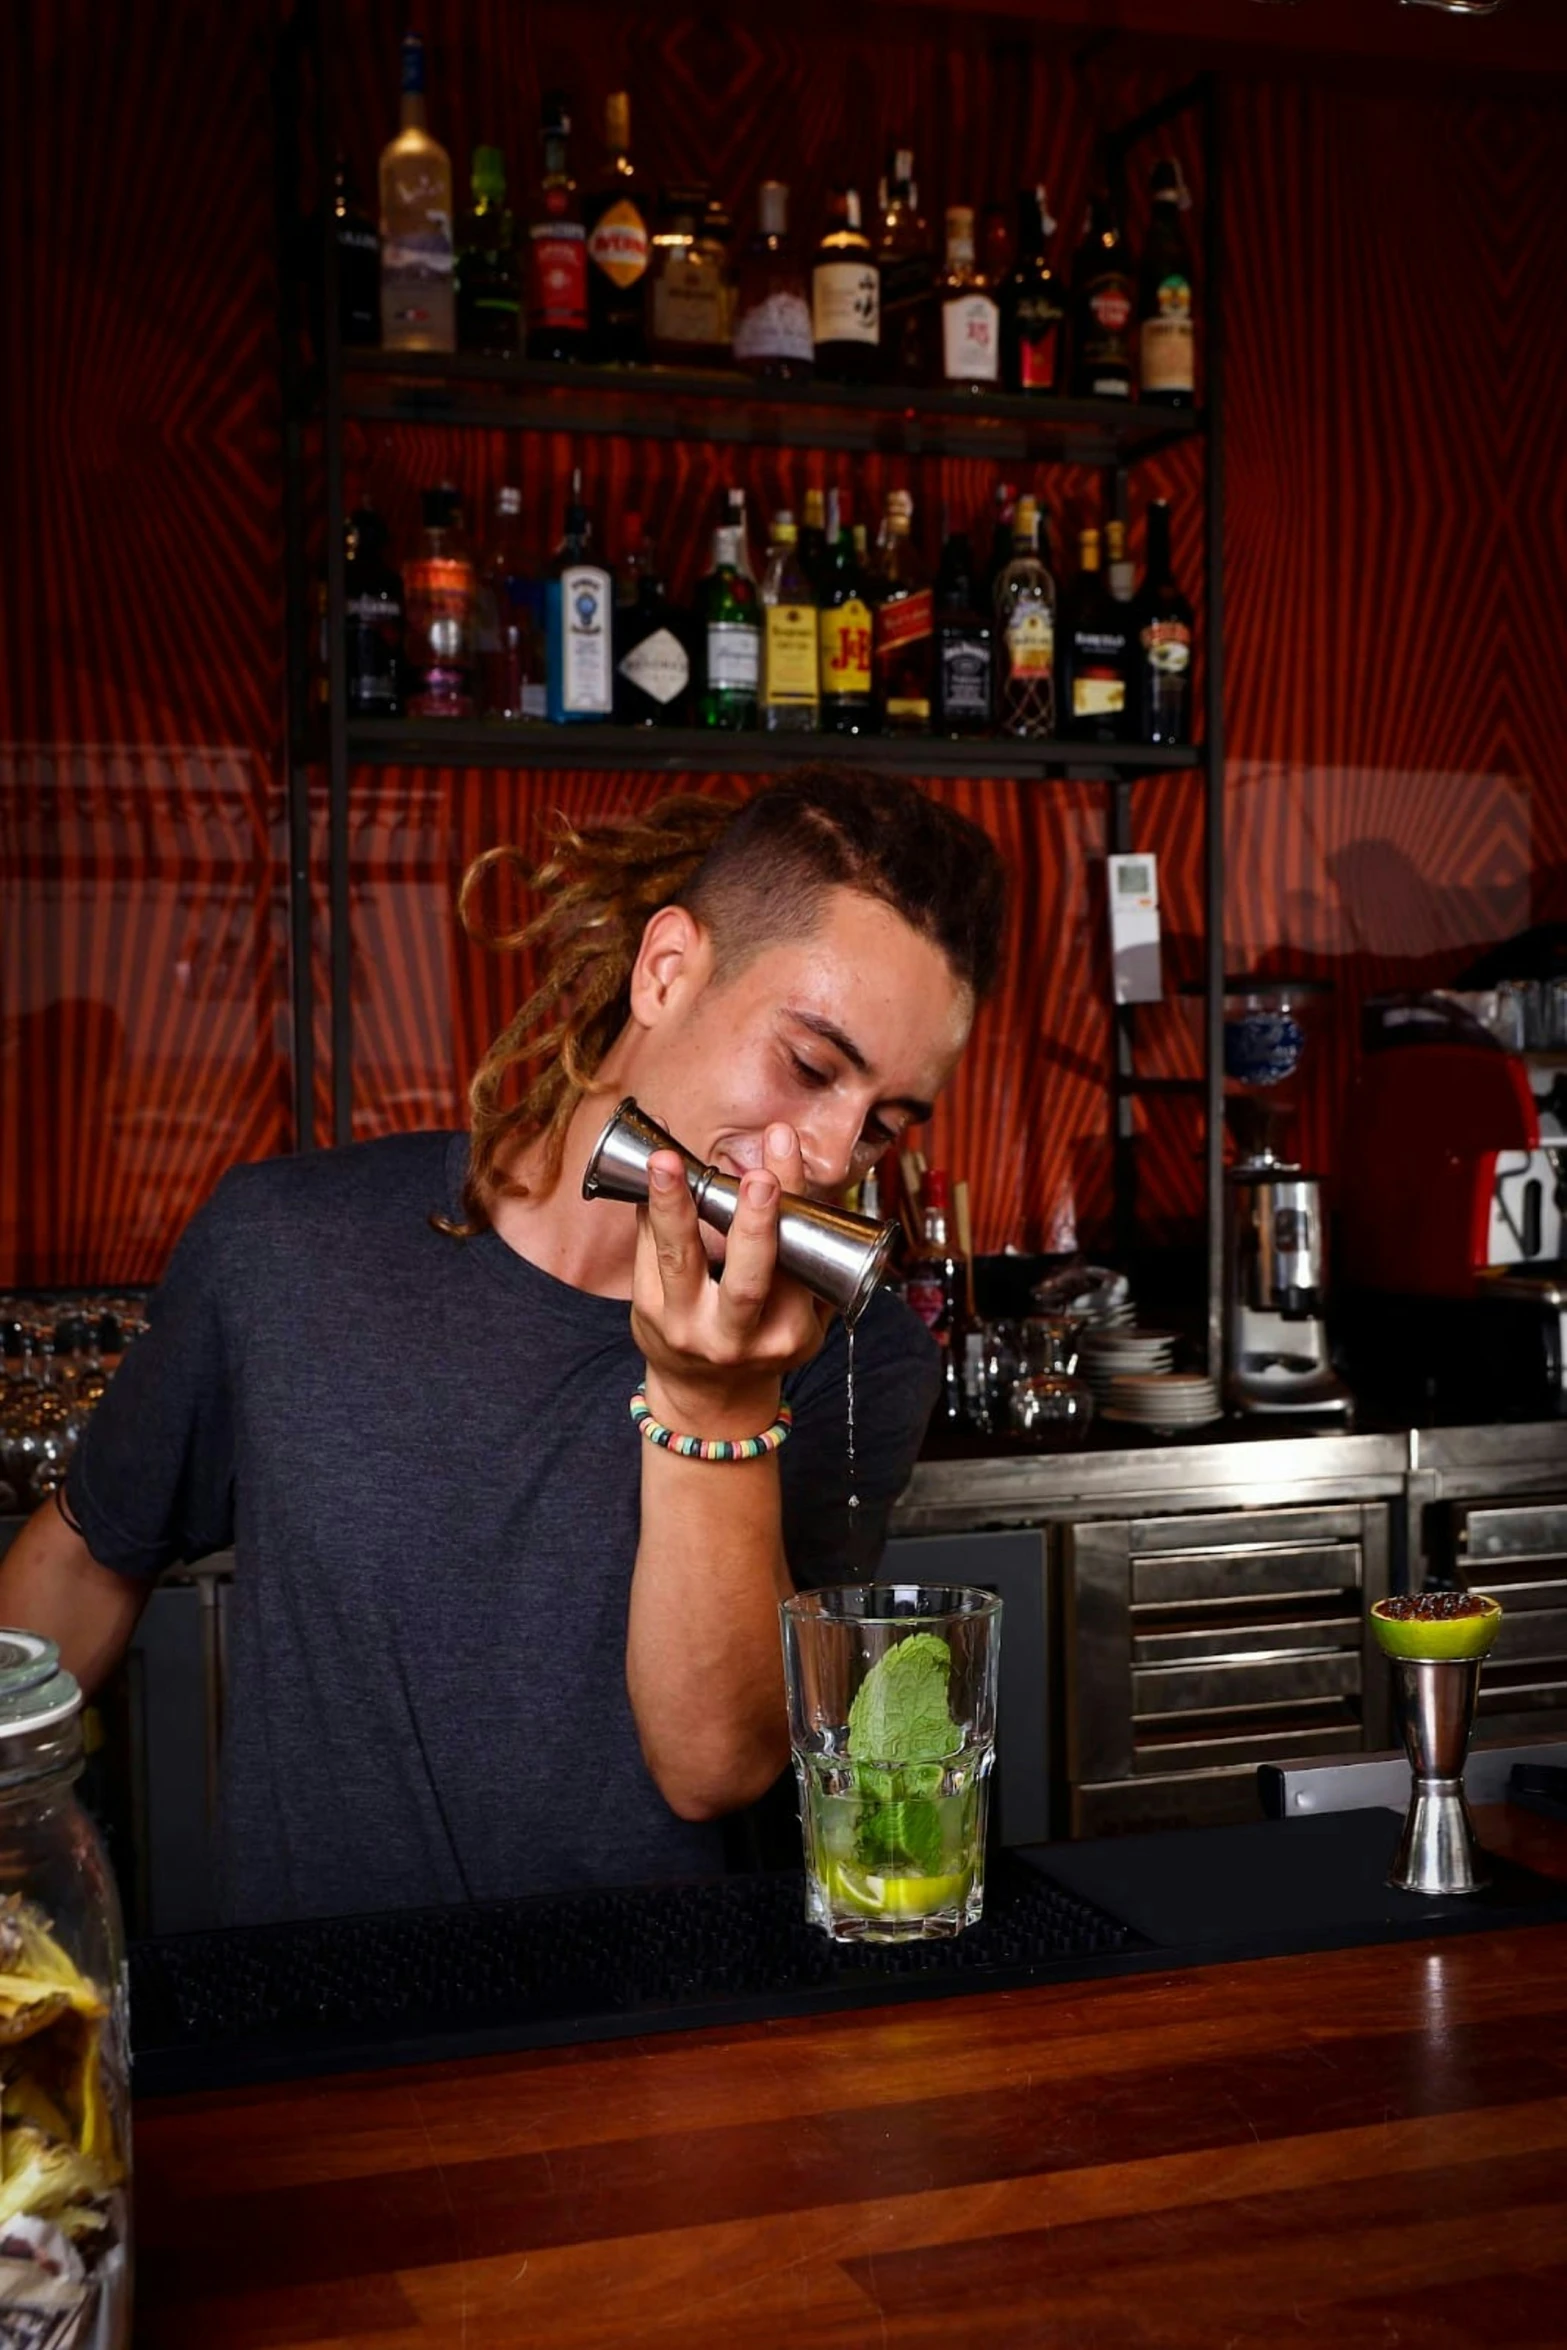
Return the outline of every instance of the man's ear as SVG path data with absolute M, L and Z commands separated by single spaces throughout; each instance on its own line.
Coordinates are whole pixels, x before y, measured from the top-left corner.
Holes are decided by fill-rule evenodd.
M 629 984 L 630 1015 L 640 1026 L 650 1029 L 660 1024 L 672 1010 L 687 1008 L 711 977 L 713 965 L 712 942 L 708 931 L 687 908 L 670 905 L 657 910 L 646 923 Z

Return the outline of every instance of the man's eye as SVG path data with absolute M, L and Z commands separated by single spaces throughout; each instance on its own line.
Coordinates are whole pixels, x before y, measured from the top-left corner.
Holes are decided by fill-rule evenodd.
M 832 1074 L 806 1062 L 798 1055 L 791 1053 L 791 1058 L 796 1075 L 802 1084 L 814 1089 L 823 1089 L 833 1082 Z
M 896 1134 L 879 1119 L 869 1120 L 862 1132 L 861 1147 L 875 1150 L 878 1155 L 893 1144 L 897 1138 Z

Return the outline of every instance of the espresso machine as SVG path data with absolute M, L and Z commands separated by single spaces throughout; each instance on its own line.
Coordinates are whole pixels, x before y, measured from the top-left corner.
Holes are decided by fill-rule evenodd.
M 1226 1174 L 1225 1393 L 1231 1407 L 1248 1415 L 1346 1416 L 1352 1401 L 1330 1360 L 1326 1320 L 1327 1253 L 1321 1179 L 1303 1170 L 1292 1154 L 1301 1068 L 1326 988 L 1320 981 L 1227 980 L 1223 1009 L 1226 1120 L 1235 1154 Z
M 1432 990 L 1372 998 L 1364 1008 L 1361 1064 L 1351 1096 L 1345 1146 L 1343 1237 L 1348 1339 L 1356 1369 L 1391 1399 L 1496 1417 L 1500 1412 L 1567 1410 L 1567 1038 L 1525 1031 L 1516 990 Z

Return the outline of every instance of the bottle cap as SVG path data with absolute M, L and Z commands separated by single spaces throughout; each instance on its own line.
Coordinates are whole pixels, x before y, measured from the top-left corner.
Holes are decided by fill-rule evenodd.
M 972 240 L 975 212 L 973 206 L 957 205 L 948 207 L 945 215 L 948 238 L 966 236 Z
M 948 1173 L 944 1170 L 934 1168 L 928 1170 L 922 1180 L 921 1190 L 922 1204 L 926 1209 L 946 1211 L 950 1204 Z
M 788 186 L 776 179 L 762 182 L 758 192 L 758 216 L 760 232 L 766 235 L 782 236 L 787 233 Z
M 629 93 L 622 91 L 608 94 L 605 103 L 605 136 L 607 146 L 618 152 L 625 152 L 630 146 Z
M 887 492 L 885 512 L 889 526 L 894 533 L 902 534 L 910 531 L 912 524 L 913 502 L 911 494 L 905 489 L 894 489 Z
M 26 1630 L 0 1629 L 0 1737 L 40 1729 L 67 1719 L 81 1707 L 81 1692 L 73 1676 L 61 1666 L 56 1643 Z
M 721 525 L 715 530 L 713 560 L 715 568 L 738 568 L 740 560 L 740 532 L 737 526 Z
M 860 199 L 857 189 L 849 187 L 841 191 L 841 201 L 844 221 L 851 230 L 859 230 L 861 226 L 861 216 Z
M 805 521 L 808 527 L 823 528 L 825 523 L 826 499 L 824 490 L 818 487 L 808 487 L 805 493 L 804 505 Z
M 1118 519 L 1109 519 L 1105 525 L 1105 542 L 1108 555 L 1112 562 L 1120 561 L 1124 557 L 1126 544 L 1126 525 Z
M 522 508 L 522 496 L 520 488 L 514 485 L 503 485 L 498 489 L 496 497 L 496 510 L 498 514 L 512 516 L 520 515 Z
M 1100 563 L 1100 534 L 1096 525 L 1082 528 L 1080 535 L 1080 557 L 1082 568 L 1086 570 L 1098 570 Z
M 425 54 L 423 41 L 417 33 L 410 30 L 404 36 L 401 48 L 401 89 L 406 94 L 423 95 L 425 91 Z

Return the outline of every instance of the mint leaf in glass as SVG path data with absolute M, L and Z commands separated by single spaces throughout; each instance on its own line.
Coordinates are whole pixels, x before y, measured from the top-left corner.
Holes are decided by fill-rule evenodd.
M 931 1876 L 939 1873 L 944 1841 L 939 1799 L 943 1778 L 942 1758 L 959 1752 L 962 1735 L 947 1706 L 951 1648 L 935 1634 L 915 1633 L 890 1650 L 873 1664 L 850 1707 L 848 1751 L 863 1808 L 856 1831 L 856 1854 L 861 1865 L 887 1875 Z

